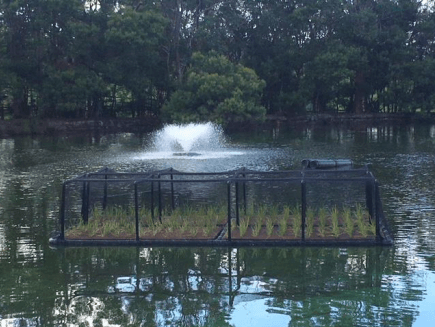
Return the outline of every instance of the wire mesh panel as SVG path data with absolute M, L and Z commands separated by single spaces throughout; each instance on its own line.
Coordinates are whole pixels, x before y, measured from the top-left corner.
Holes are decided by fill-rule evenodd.
M 238 239 L 297 239 L 301 238 L 300 230 L 301 222 L 301 203 L 300 178 L 296 178 L 285 176 L 268 176 L 265 178 L 262 176 L 253 176 L 249 179 L 236 181 L 236 221 L 237 225 L 233 231 L 233 238 Z
M 306 227 L 305 234 L 306 238 L 376 238 L 376 226 L 374 222 L 372 202 L 367 200 L 371 193 L 367 193 L 367 185 L 371 185 L 369 180 L 332 180 L 329 178 L 324 180 L 319 180 L 306 182 L 306 202 L 305 223 Z
M 159 238 L 184 239 L 215 239 L 227 221 L 227 207 L 228 198 L 226 194 L 226 179 L 211 179 L 207 176 L 200 178 L 196 176 L 182 176 L 178 175 L 171 178 L 161 176 L 157 179 L 143 180 L 138 187 L 138 192 L 140 199 L 140 237 L 151 239 Z
M 84 182 L 71 182 L 69 183 L 65 183 L 63 187 L 63 196 L 61 210 L 61 216 L 62 232 L 70 230 L 72 228 L 84 223 L 83 216 L 84 218 L 84 207 L 85 191 Z

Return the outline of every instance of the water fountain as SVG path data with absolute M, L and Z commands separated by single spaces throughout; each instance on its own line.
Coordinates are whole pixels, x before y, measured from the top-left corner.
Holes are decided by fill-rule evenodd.
M 161 129 L 143 138 L 140 150 L 115 158 L 122 163 L 117 170 L 140 171 L 155 170 L 173 168 L 180 171 L 199 172 L 211 172 L 232 170 L 242 167 L 254 170 L 260 170 L 264 171 L 286 169 L 290 166 L 293 158 L 289 156 L 289 152 L 280 148 L 258 146 L 252 147 L 250 142 L 238 141 L 236 135 L 231 138 L 225 134 L 222 128 L 214 123 L 206 123 L 174 124 L 166 125 Z M 274 165 L 277 161 L 280 165 Z
M 160 152 L 169 152 L 176 156 L 200 156 L 203 151 L 215 151 L 221 149 L 225 143 L 225 140 L 222 129 L 217 125 L 209 122 L 207 123 L 192 123 L 184 125 L 167 125 L 162 129 L 155 133 L 153 141 L 155 149 Z
M 145 147 L 145 152 L 134 158 L 151 162 L 165 160 L 165 162 L 171 161 L 171 165 L 175 164 L 181 160 L 194 160 L 215 159 L 226 158 L 231 156 L 244 154 L 241 151 L 228 148 L 228 142 L 221 127 L 215 124 L 209 122 L 207 123 L 171 124 L 165 126 L 151 135 Z

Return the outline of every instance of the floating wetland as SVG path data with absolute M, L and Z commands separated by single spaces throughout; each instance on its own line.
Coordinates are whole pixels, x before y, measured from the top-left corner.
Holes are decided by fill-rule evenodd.
M 60 216 L 60 230 L 57 237 L 50 239 L 51 245 L 103 245 L 184 246 L 189 245 L 232 246 L 351 245 L 391 245 L 393 241 L 391 233 L 383 213 L 378 183 L 367 167 L 356 169 L 339 169 L 336 162 L 334 167 L 325 167 L 305 161 L 301 170 L 268 172 L 252 171 L 244 168 L 233 171 L 212 173 L 187 173 L 171 169 L 141 173 L 118 173 L 106 168 L 94 173 L 89 173 L 64 182 Z

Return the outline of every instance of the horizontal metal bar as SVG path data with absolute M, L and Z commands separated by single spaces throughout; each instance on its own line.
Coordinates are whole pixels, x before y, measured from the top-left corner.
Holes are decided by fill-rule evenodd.
M 336 178 L 326 177 L 304 177 L 269 178 L 240 178 L 230 177 L 222 179 L 189 179 L 171 180 L 151 178 L 137 179 L 127 179 L 123 180 L 115 179 L 109 179 L 105 180 L 99 179 L 82 179 L 68 180 L 63 183 L 68 184 L 72 184 L 76 182 L 106 183 L 149 183 L 153 182 L 172 183 L 203 183 L 212 182 L 217 183 L 222 182 L 295 182 L 295 183 L 299 182 L 303 179 L 308 182 L 356 182 L 371 181 L 375 178 L 368 176 L 350 177 L 344 178 L 340 177 Z
M 367 168 L 354 168 L 347 170 L 320 170 L 305 170 L 271 171 L 263 171 L 243 170 L 242 169 L 222 172 L 182 172 L 175 170 L 152 171 L 143 173 L 137 172 L 97 172 L 87 174 L 89 175 L 98 175 L 96 176 L 105 175 L 116 175 L 123 176 L 138 175 L 138 176 L 142 175 L 146 176 L 151 175 L 155 175 L 160 174 L 161 176 L 166 175 L 183 175 L 190 176 L 199 175 L 197 176 L 206 175 L 223 175 L 246 174 L 244 175 L 257 174 L 267 175 L 274 174 L 302 174 L 300 173 L 309 174 L 349 174 L 359 172 L 364 173 L 368 172 Z M 79 177 L 76 178 L 81 178 L 83 175 Z

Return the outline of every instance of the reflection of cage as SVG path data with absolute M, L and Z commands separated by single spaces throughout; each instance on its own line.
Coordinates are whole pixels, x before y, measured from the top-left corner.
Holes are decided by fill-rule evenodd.
M 62 256 L 62 267 L 71 274 L 71 279 L 60 294 L 67 309 L 73 316 L 87 316 L 73 311 L 76 301 L 83 301 L 82 310 L 92 310 L 93 316 L 117 317 L 127 298 L 131 303 L 125 310 L 139 322 L 149 321 L 149 317 L 162 316 L 165 312 L 169 313 L 164 325 L 184 325 L 199 316 L 223 315 L 221 321 L 236 310 L 235 306 L 260 299 L 268 300 L 268 311 L 283 303 L 279 308 L 285 312 L 291 312 L 291 319 L 313 315 L 312 306 L 300 306 L 300 302 L 315 299 L 317 306 L 328 308 L 330 325 L 338 321 L 340 325 L 359 325 L 362 319 L 370 319 L 378 312 L 373 294 L 380 289 L 393 261 L 390 249 L 385 247 L 335 248 L 314 249 L 310 248 L 239 248 L 225 247 L 212 249 L 199 247 L 183 248 L 137 248 L 120 248 L 104 251 L 88 248 L 89 253 L 78 267 L 75 259 L 78 253 L 83 254 L 83 249 L 67 249 L 68 255 Z M 114 291 L 118 276 L 124 276 L 134 281 L 135 293 Z M 386 287 L 382 295 L 387 298 L 395 296 L 398 291 Z M 93 306 L 89 309 L 86 305 L 93 296 L 103 305 Z M 358 300 L 349 300 L 349 291 L 357 292 Z M 392 315 L 398 326 L 404 316 Z M 80 285 L 79 289 L 71 291 L 71 285 Z M 340 318 L 347 315 L 351 318 L 343 322 Z M 210 320 L 204 320 L 203 325 L 211 325 Z M 364 304 L 369 310 L 359 310 Z M 319 312 L 323 318 L 325 309 Z M 346 305 L 335 305 L 346 301 Z M 287 299 L 284 304 L 280 299 Z
M 79 224 L 88 224 L 91 213 L 104 212 L 109 206 L 125 214 L 125 224 L 132 226 L 130 235 L 116 239 L 110 238 L 96 237 L 105 244 L 170 244 L 174 245 L 193 244 L 201 245 L 248 244 L 252 245 L 317 244 L 392 244 L 392 239 L 382 209 L 378 184 L 374 176 L 367 168 L 339 170 L 317 169 L 308 169 L 289 171 L 261 172 L 248 170 L 244 168 L 233 171 L 209 173 L 191 173 L 181 172 L 171 169 L 141 173 L 117 173 L 106 168 L 97 172 L 84 175 L 64 182 L 60 218 L 60 235 L 55 239 L 50 240 L 52 244 L 84 244 L 96 242 L 95 236 L 86 240 L 65 238 L 65 231 Z M 368 213 L 367 218 L 374 229 L 372 238 L 361 240 L 311 239 L 309 228 L 313 229 L 309 211 L 321 208 L 337 208 L 335 207 L 364 208 Z M 154 224 L 161 223 L 164 215 L 174 213 L 177 208 L 187 208 L 192 213 L 213 205 L 222 208 L 225 213 L 224 220 L 218 221 L 219 231 L 211 237 L 199 238 L 182 237 L 175 240 L 170 237 L 149 239 L 140 232 Z M 285 212 L 284 208 L 293 207 L 298 208 L 297 220 L 300 230 L 290 239 L 283 238 L 275 239 L 258 237 L 254 239 L 233 238 L 234 226 L 240 226 L 250 210 L 261 210 L 262 206 L 272 207 L 278 212 Z M 270 222 L 272 228 L 278 228 L 275 222 Z M 203 224 L 200 219 L 197 224 Z

